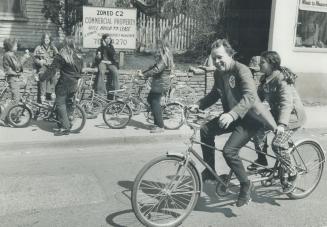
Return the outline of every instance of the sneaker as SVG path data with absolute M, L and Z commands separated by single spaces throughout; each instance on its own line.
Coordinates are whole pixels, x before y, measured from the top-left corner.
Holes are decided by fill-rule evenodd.
M 285 194 L 291 193 L 293 190 L 294 192 L 295 186 L 296 185 L 290 182 L 285 182 L 282 187 L 282 192 Z
M 248 182 L 242 183 L 240 185 L 240 191 L 237 202 L 236 201 L 236 206 L 239 207 L 246 205 L 248 205 L 251 200 L 251 194 L 253 187 L 253 183 L 249 180 Z
M 150 130 L 150 133 L 163 133 L 164 132 L 164 128 L 156 127 L 154 129 Z
M 285 179 L 282 183 L 282 192 L 286 194 L 289 193 L 290 193 L 295 190 L 296 185 L 297 173 L 296 173 L 292 175 L 291 174 L 288 178 L 287 176 L 287 180 Z
M 260 166 L 256 164 L 259 164 L 263 166 L 268 166 L 268 164 L 267 159 L 258 159 L 253 162 L 255 163 L 253 163 L 248 166 L 247 165 L 247 170 L 252 171 L 256 171 L 259 167 L 260 169 Z
M 68 130 L 62 130 L 54 132 L 54 136 L 58 136 L 69 135 L 70 133 L 70 131 Z

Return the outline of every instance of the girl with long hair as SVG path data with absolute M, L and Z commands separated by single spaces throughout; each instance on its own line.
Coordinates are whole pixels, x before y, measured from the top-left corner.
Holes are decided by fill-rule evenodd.
M 60 51 L 55 57 L 53 63 L 49 67 L 45 73 L 41 76 L 40 81 L 43 81 L 52 77 L 56 75 L 56 70 L 59 69 L 60 71 L 60 76 L 57 84 L 55 88 L 56 99 L 55 101 L 57 109 L 57 116 L 60 123 L 59 128 L 54 134 L 56 136 L 68 135 L 70 132 L 71 124 L 69 118 L 73 111 L 74 96 L 77 91 L 78 81 L 81 77 L 83 62 L 75 43 L 74 37 L 66 37 L 63 48 Z

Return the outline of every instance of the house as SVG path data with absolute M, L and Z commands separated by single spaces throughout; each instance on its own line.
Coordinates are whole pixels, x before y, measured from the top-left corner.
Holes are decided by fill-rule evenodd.
M 58 34 L 56 26 L 49 20 L 45 19 L 43 13 L 41 12 L 44 5 L 44 0 L 0 0 L 0 45 L 2 48 L 4 39 L 10 37 L 16 37 L 19 41 L 19 46 L 22 48 L 33 48 L 40 43 L 42 33 L 47 32 L 51 33 L 53 36 L 58 38 Z

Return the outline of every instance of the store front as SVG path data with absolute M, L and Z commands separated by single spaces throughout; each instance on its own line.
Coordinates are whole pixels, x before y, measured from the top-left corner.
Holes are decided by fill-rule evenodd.
M 327 0 L 273 0 L 272 4 L 270 28 L 268 49 L 277 51 L 281 56 L 283 65 L 287 66 L 299 74 L 299 78 L 297 83 L 297 87 L 304 99 L 318 99 L 327 104 L 326 98 L 327 96 Z

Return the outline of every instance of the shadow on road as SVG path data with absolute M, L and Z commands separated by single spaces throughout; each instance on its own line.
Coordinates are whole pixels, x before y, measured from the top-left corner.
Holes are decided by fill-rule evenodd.
M 44 131 L 53 133 L 55 131 L 53 130 L 56 126 L 56 123 L 52 122 L 50 122 L 42 120 L 36 120 L 38 121 L 32 120 L 31 122 L 31 126 L 35 126 Z

